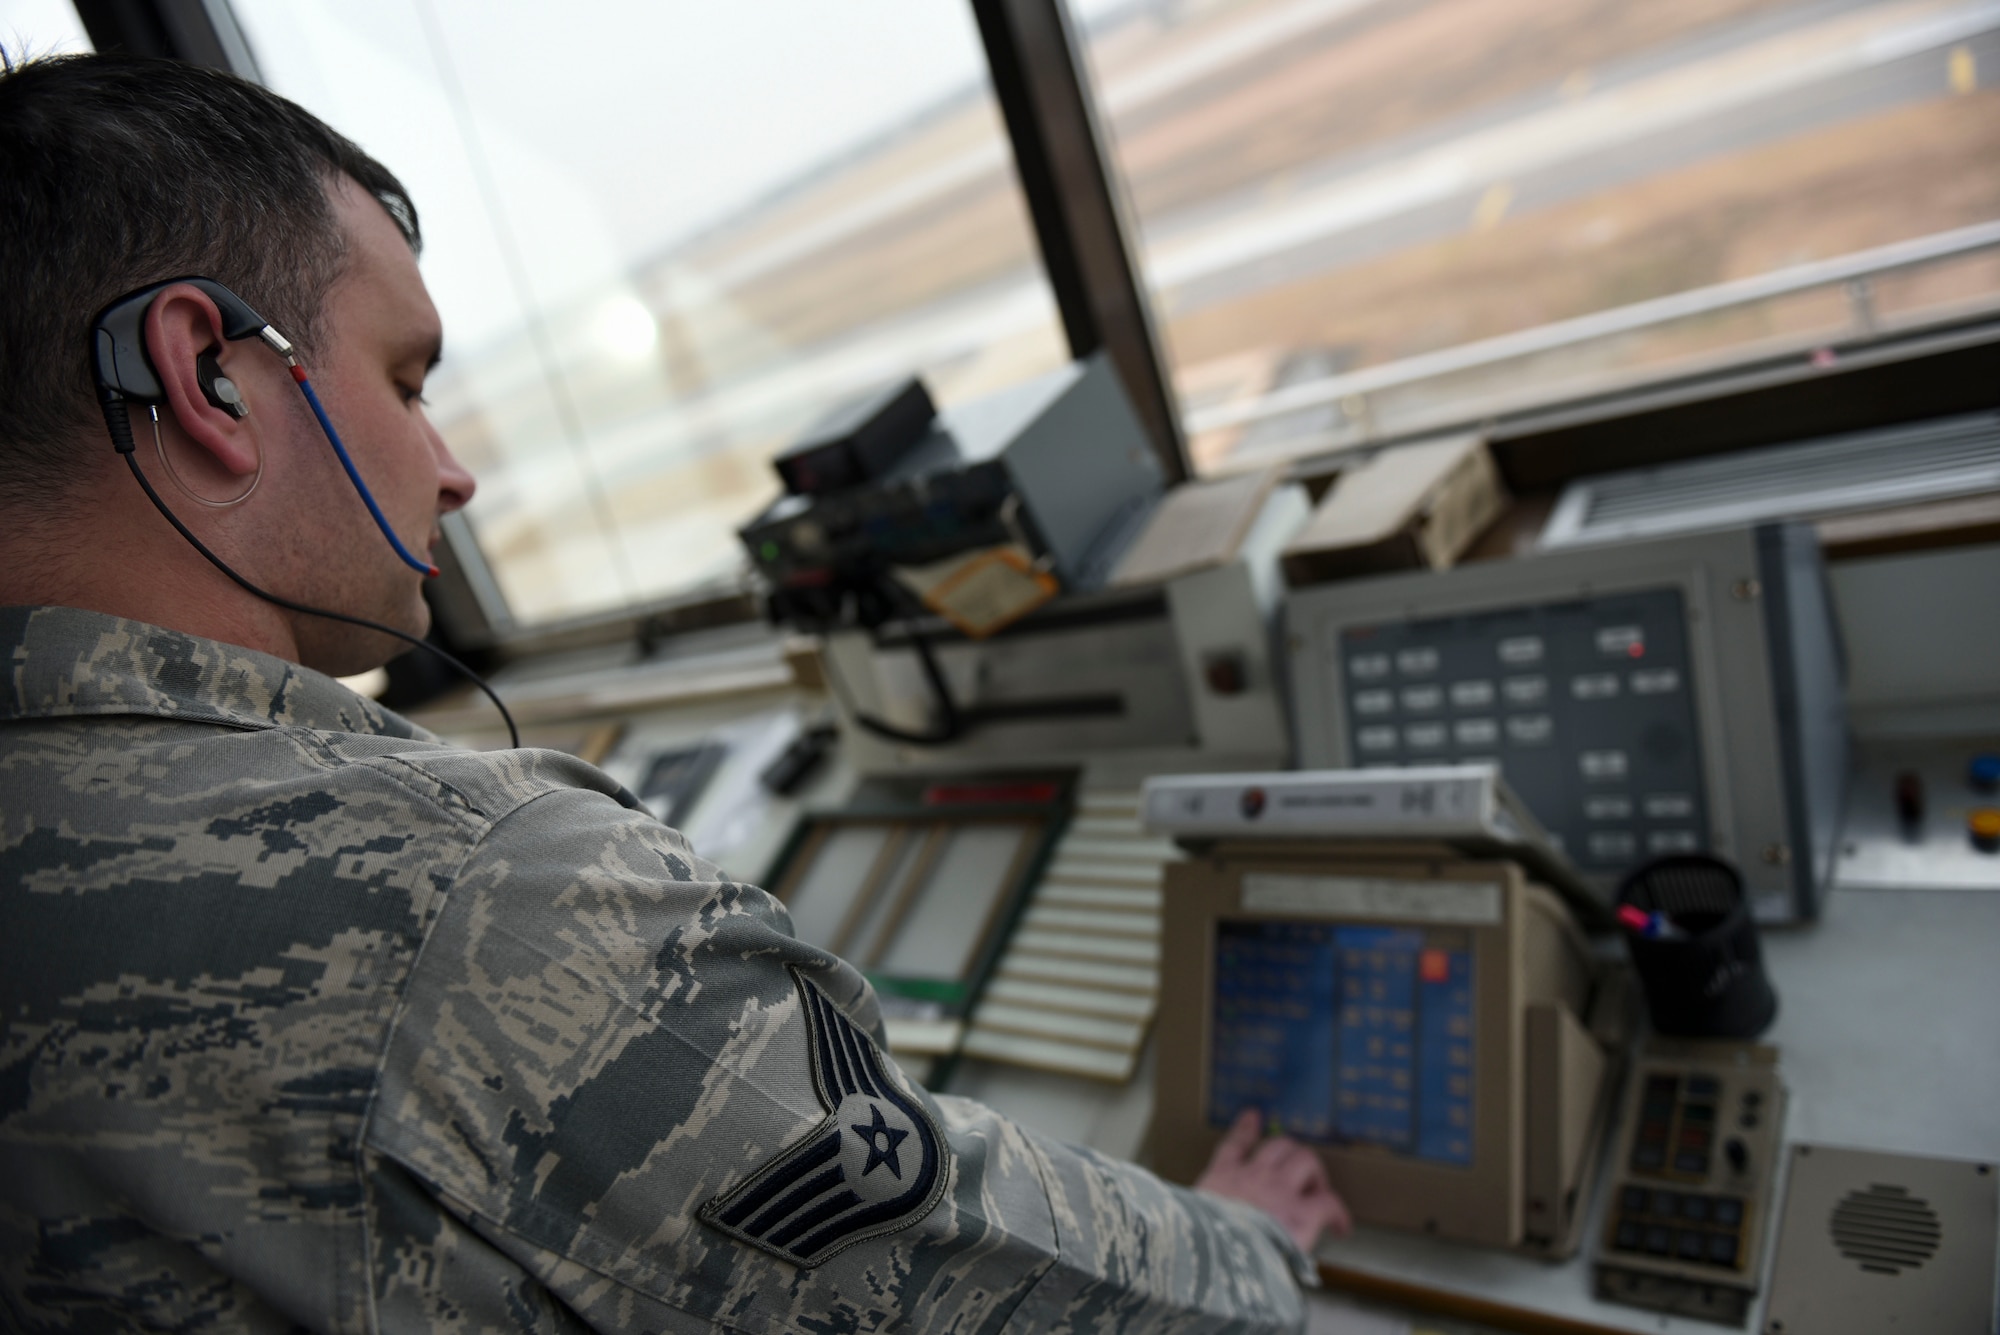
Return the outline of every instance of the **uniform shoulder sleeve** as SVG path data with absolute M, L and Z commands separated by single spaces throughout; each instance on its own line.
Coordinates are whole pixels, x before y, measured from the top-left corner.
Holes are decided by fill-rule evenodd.
M 978 1104 L 933 1096 L 905 1078 L 878 1046 L 879 1016 L 871 988 L 850 966 L 793 938 L 784 908 L 760 889 L 726 879 L 667 828 L 601 790 L 554 787 L 496 822 L 456 875 L 408 985 L 365 1136 L 452 1213 L 596 1328 L 794 1330 L 843 1312 L 842 1326 L 867 1330 L 909 1319 L 924 1328 L 1100 1329 L 1107 1325 L 1258 1330 L 1297 1328 L 1303 1311 L 1275 1225 L 1112 1160 L 1041 1138 Z

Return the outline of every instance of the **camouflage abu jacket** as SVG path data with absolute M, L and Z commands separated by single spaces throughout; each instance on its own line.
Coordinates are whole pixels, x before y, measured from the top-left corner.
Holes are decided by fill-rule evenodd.
M 1262 1213 L 1164 1184 L 1140 1169 L 1041 1138 L 982 1107 L 907 1084 L 882 1055 L 875 997 L 851 966 L 792 938 L 785 910 L 761 890 L 726 880 L 598 770 L 552 751 L 477 753 L 451 748 L 320 674 L 251 651 L 70 608 L 0 609 L 0 1316 L 27 1331 L 736 1331 L 1284 1329 L 1302 1324 L 1294 1248 Z

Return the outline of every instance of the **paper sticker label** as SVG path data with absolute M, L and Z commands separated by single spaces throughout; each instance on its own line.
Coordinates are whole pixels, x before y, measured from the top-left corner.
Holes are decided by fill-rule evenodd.
M 1060 589 L 1056 578 L 1034 568 L 1024 553 L 1012 547 L 992 548 L 968 558 L 960 568 L 931 586 L 922 595 L 926 604 L 975 640 L 991 634 L 1052 599 Z
M 1501 887 L 1497 883 L 1404 879 L 1377 877 L 1320 876 L 1251 872 L 1242 879 L 1241 905 L 1246 910 L 1275 913 L 1305 912 L 1321 916 L 1388 921 L 1415 921 L 1483 926 L 1500 924 L 1502 917 Z

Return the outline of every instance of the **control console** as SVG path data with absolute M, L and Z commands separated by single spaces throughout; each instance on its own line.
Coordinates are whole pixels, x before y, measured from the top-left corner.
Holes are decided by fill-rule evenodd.
M 1448 570 L 1356 579 L 1292 590 L 1286 602 L 1299 763 L 1304 768 L 1429 766 L 1491 762 L 1579 871 L 1608 893 L 1626 872 L 1656 856 L 1703 850 L 1741 866 L 1753 911 L 1762 922 L 1811 918 L 1833 871 L 1848 757 L 1839 647 L 1816 539 L 1808 525 L 1773 526 L 1487 561 Z
M 1616 1149 L 1615 1170 L 1594 1265 L 1595 1292 L 1603 1300 L 1731 1324 L 1743 1324 L 1757 1292 L 1766 1235 L 1774 1207 L 1773 1179 L 1782 1130 L 1785 1090 L 1777 1075 L 1775 1049 L 1760 1044 L 1652 1041 L 1635 1066 Z

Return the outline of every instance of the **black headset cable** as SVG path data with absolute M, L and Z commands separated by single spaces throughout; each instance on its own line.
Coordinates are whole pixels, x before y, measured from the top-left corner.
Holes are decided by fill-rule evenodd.
M 122 400 L 106 399 L 103 412 L 115 449 L 120 453 L 152 504 L 199 554 L 241 588 L 262 600 L 293 612 L 338 621 L 378 632 L 425 650 L 474 684 L 492 701 L 506 725 L 512 747 L 518 749 L 522 744 L 514 717 L 499 696 L 484 679 L 456 657 L 427 640 L 371 620 L 302 604 L 267 592 L 245 578 L 208 549 L 169 508 L 136 462 L 136 450 L 128 413 Z

